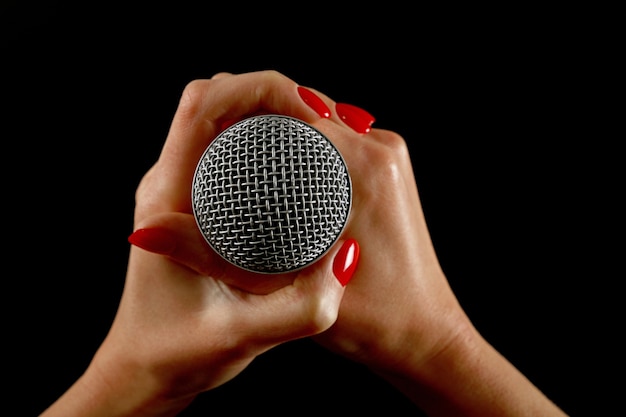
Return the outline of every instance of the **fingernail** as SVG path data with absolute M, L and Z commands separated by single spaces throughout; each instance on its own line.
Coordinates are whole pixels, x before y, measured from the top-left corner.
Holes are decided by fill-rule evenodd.
M 367 133 L 371 130 L 371 126 L 375 121 L 374 117 L 366 111 L 356 106 L 344 103 L 337 103 L 335 108 L 338 115 L 345 123 L 358 133 Z
M 174 251 L 176 244 L 170 233 L 162 229 L 156 228 L 144 228 L 135 230 L 128 238 L 129 243 L 147 251 L 165 255 L 170 254 Z
M 298 86 L 297 89 L 298 92 L 303 101 L 317 113 L 320 117 L 325 118 L 330 118 L 330 110 L 326 104 L 315 94 L 310 90 L 304 87 Z
M 333 272 L 338 281 L 344 286 L 350 281 L 355 271 L 358 261 L 360 249 L 357 241 L 353 239 L 349 239 L 343 243 L 333 262 Z

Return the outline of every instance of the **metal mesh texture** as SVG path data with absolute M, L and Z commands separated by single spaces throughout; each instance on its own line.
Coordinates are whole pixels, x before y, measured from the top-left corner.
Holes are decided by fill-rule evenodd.
M 352 201 L 351 180 L 343 158 L 331 142 L 322 134 L 311 126 L 295 118 L 277 115 L 263 115 L 249 118 L 233 125 L 221 133 L 208 147 L 201 158 L 195 171 L 192 188 L 193 213 L 200 229 L 210 246 L 226 260 L 246 270 L 264 273 L 281 273 L 300 269 L 314 262 L 326 252 L 339 237 L 347 221 Z

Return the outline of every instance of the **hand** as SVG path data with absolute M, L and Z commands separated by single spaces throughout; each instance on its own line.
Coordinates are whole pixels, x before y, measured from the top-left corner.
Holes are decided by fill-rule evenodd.
M 331 118 L 318 121 L 318 128 L 327 134 L 344 155 L 353 180 L 353 212 L 345 233 L 360 242 L 361 254 L 358 266 L 342 301 L 337 321 L 328 330 L 312 337 L 321 344 L 338 353 L 368 366 L 403 392 L 428 414 L 434 416 L 566 416 L 563 412 L 481 336 L 465 313 L 451 289 L 441 268 L 432 243 L 422 209 L 406 142 L 394 132 L 380 129 L 360 129 L 363 125 L 336 114 L 342 107 L 329 98 L 318 93 L 328 107 L 336 109 Z
M 240 75 L 220 74 L 211 80 L 196 82 L 199 95 L 208 95 L 226 111 L 221 115 L 213 109 L 202 113 L 213 117 L 211 130 L 200 133 L 198 137 L 213 138 L 220 131 L 220 126 L 253 114 L 268 112 L 283 114 L 303 119 L 324 133 L 338 148 L 344 157 L 352 178 L 353 194 L 352 212 L 344 234 L 360 242 L 359 265 L 342 302 L 337 322 L 328 330 L 319 334 L 316 340 L 333 351 L 365 364 L 386 377 L 421 374 L 429 360 L 473 332 L 471 324 L 456 300 L 439 265 L 425 222 L 405 141 L 394 132 L 369 128 L 373 119 L 367 112 L 355 107 L 337 103 L 321 93 L 309 89 L 308 104 L 317 110 L 318 115 L 294 105 L 303 101 L 292 96 L 298 84 L 272 73 L 260 72 Z M 163 149 L 164 155 L 175 155 L 179 158 L 168 165 L 156 165 L 155 170 L 147 175 L 139 190 L 139 198 L 150 211 L 183 212 L 188 224 L 175 224 L 167 228 L 170 234 L 186 229 L 190 234 L 175 240 L 188 244 L 169 251 L 167 255 L 194 270 L 251 293 L 268 293 L 289 283 L 290 276 L 259 281 L 258 276 L 240 271 L 218 259 L 201 238 L 190 215 L 191 178 L 198 158 L 209 142 L 205 140 L 185 140 L 180 142 L 182 149 L 169 149 L 170 140 Z M 138 205 L 136 223 L 140 227 L 164 226 L 162 220 L 150 215 L 146 224 L 143 206 Z M 257 89 L 264 91 L 259 96 L 269 98 L 260 106 L 246 106 L 245 92 Z M 198 126 L 183 117 L 185 109 L 183 101 L 172 129 L 183 131 L 186 126 Z M 176 205 L 154 210 L 161 202 L 161 195 L 171 196 L 179 194 Z M 164 178 L 182 178 L 164 183 L 173 185 L 151 198 L 153 189 L 159 188 Z M 191 101 L 199 107 L 206 103 L 205 98 Z M 292 107 L 283 104 L 283 99 L 290 96 Z M 227 102 L 231 96 L 241 98 L 235 102 Z M 151 193 L 142 194 L 145 186 Z M 196 147 L 188 152 L 184 148 Z
M 342 239 L 317 263 L 297 272 L 270 276 L 246 272 L 228 263 L 214 253 L 200 234 L 191 211 L 191 188 L 194 169 L 204 150 L 225 124 L 252 114 L 269 111 L 291 115 L 312 123 L 321 117 L 299 97 L 296 83 L 277 73 L 269 71 L 229 78 L 223 75 L 210 80 L 193 81 L 185 89 L 160 157 L 142 180 L 136 193 L 135 231 L 130 238 L 132 244 L 124 292 L 112 327 L 85 374 L 45 415 L 107 415 L 173 415 L 185 407 L 198 393 L 215 387 L 234 377 L 258 355 L 282 342 L 312 335 L 327 329 L 336 319 L 341 299 L 356 262 L 348 253 L 359 248 L 354 241 Z
M 238 119 L 246 115 L 267 112 L 289 115 L 305 120 L 329 137 L 345 158 L 353 183 L 353 208 L 344 236 L 360 242 L 359 266 L 352 262 L 349 269 L 357 268 L 343 298 L 337 319 L 327 331 L 311 332 L 316 341 L 334 351 L 368 366 L 399 389 L 431 415 L 539 415 L 564 416 L 562 412 L 490 345 L 478 333 L 456 299 L 439 264 L 424 218 L 406 144 L 403 138 L 391 131 L 371 128 L 374 118 L 362 109 L 334 101 L 321 93 L 310 89 L 301 91 L 301 97 L 319 116 L 297 106 L 302 102 L 292 96 L 297 84 L 272 72 L 239 75 L 221 74 L 212 80 L 228 83 L 226 90 L 234 95 L 238 88 L 251 89 L 258 88 L 274 99 L 239 112 L 225 112 L 227 118 Z M 171 255 L 180 262 L 198 270 L 205 264 L 219 265 L 219 260 L 210 255 L 198 239 L 194 244 Z M 290 282 L 277 280 L 274 286 L 260 288 L 254 285 L 257 280 L 225 267 L 227 272 L 218 275 L 221 280 L 249 292 L 270 292 Z M 178 174 L 183 176 L 186 185 L 191 173 L 160 172 L 159 179 Z M 206 86 L 217 97 L 224 86 L 215 82 Z M 190 190 L 185 188 L 180 202 L 186 203 Z M 189 207 L 183 204 L 170 209 L 188 212 Z M 292 107 L 285 105 L 282 98 L 292 99 Z M 168 195 L 176 190 L 165 190 Z
M 272 70 L 238 75 L 219 74 L 210 80 L 193 81 L 185 89 L 160 158 L 142 180 L 136 195 L 135 227 L 125 289 L 113 326 L 86 373 L 45 415 L 175 415 L 199 393 L 217 386 L 235 376 L 259 354 L 282 342 L 309 336 L 335 352 L 365 364 L 394 385 L 431 415 L 486 416 L 565 415 L 479 335 L 458 303 L 437 260 L 422 211 L 405 140 L 392 131 L 370 128 L 375 118 L 360 108 L 335 102 L 321 93 L 298 86 L 294 81 Z M 229 123 L 258 113 L 276 113 L 296 117 L 316 127 L 330 139 L 344 156 L 352 179 L 354 205 L 342 239 L 318 262 L 300 271 L 271 277 L 245 272 L 229 264 L 212 251 L 196 227 L 191 208 L 191 185 L 196 163 L 212 139 Z

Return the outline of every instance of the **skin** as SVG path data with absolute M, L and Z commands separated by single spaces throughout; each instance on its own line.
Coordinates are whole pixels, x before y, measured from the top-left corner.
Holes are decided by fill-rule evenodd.
M 176 244 L 164 253 L 153 253 L 132 245 L 124 291 L 114 323 L 84 375 L 41 416 L 175 416 L 199 394 L 234 378 L 258 355 L 283 342 L 309 336 L 328 349 L 367 366 L 400 390 L 431 416 L 562 416 L 566 415 L 479 334 L 456 299 L 439 264 L 425 222 L 406 144 L 403 138 L 389 130 L 373 129 L 367 134 L 356 133 L 333 112 L 335 101 L 312 89 L 331 109 L 331 118 L 322 118 L 298 97 L 296 82 L 272 70 L 237 75 L 221 73 L 208 80 L 193 81 L 185 88 L 160 157 L 141 182 L 136 193 L 135 228 L 159 228 Z M 258 113 L 279 113 L 302 119 L 329 136 L 347 161 L 353 183 L 353 209 L 344 236 L 360 242 L 360 256 L 356 273 L 345 288 L 334 276 L 331 267 L 343 241 L 338 242 L 319 262 L 298 272 L 262 279 L 231 266 L 212 252 L 198 231 L 190 208 L 191 180 L 198 159 L 224 123 Z

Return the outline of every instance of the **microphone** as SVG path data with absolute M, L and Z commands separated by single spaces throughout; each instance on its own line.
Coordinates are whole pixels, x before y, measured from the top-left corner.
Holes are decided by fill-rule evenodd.
M 304 268 L 321 258 L 340 236 L 346 225 L 352 203 L 352 182 L 345 162 L 339 151 L 324 134 L 299 119 L 282 115 L 270 114 L 250 117 L 234 124 L 223 131 L 208 146 L 199 161 L 194 174 L 192 186 L 192 206 L 197 225 L 210 246 L 227 261 L 248 271 L 268 274 L 289 272 Z

